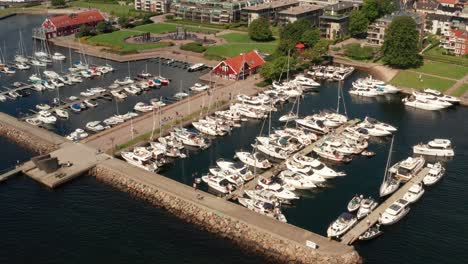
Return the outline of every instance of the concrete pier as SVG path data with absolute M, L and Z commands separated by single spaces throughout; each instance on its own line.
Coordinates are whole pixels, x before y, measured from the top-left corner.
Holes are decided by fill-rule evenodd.
M 351 229 L 341 238 L 341 242 L 345 244 L 350 245 L 354 242 L 370 227 L 377 223 L 380 216 L 389 206 L 399 199 L 403 198 L 403 197 L 413 184 L 418 184 L 422 182 L 423 178 L 428 174 L 429 168 L 425 167 L 415 176 L 401 187 L 381 204 L 375 209 L 369 215 L 364 218 L 356 225 Z

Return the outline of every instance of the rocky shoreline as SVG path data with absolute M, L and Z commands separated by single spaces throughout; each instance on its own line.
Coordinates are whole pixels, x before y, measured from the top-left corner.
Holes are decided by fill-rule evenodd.
M 135 180 L 121 172 L 108 167 L 104 165 L 98 165 L 90 171 L 90 175 L 94 176 L 97 180 L 110 185 L 133 196 L 151 203 L 156 206 L 167 210 L 176 216 L 203 229 L 223 238 L 226 238 L 243 248 L 250 251 L 265 256 L 268 263 L 332 263 L 349 264 L 362 263 L 362 260 L 355 250 L 343 255 L 329 255 L 317 250 L 313 250 L 301 244 L 279 237 L 223 214 L 217 213 L 201 205 L 179 197 L 173 194 Z
M 42 154 L 49 153 L 59 148 L 58 146 L 50 142 L 47 142 L 36 137 L 32 134 L 21 131 L 1 122 L 0 123 L 0 136 L 5 138 L 26 149 L 30 151 L 38 154 Z

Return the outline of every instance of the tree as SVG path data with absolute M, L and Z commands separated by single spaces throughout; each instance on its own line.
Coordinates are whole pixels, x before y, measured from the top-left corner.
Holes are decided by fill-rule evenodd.
M 129 21 L 128 17 L 122 16 L 123 17 L 119 17 L 117 22 L 118 22 L 119 25 L 123 28 L 127 28 L 129 25 L 130 24 Z
M 352 11 L 352 12 L 349 19 L 349 30 L 351 35 L 354 36 L 361 36 L 367 32 L 368 24 L 369 26 L 369 21 L 365 14 L 363 12 L 354 10 L 356 11 Z
M 399 16 L 394 19 L 385 31 L 385 35 L 383 47 L 383 61 L 391 66 L 401 68 L 416 67 L 422 65 L 422 58 L 419 54 L 419 34 L 416 23 L 411 17 L 405 16 Z
M 384 16 L 384 15 L 392 13 L 395 9 L 396 8 L 392 0 L 365 0 L 362 7 L 362 11 L 369 21 L 371 22 L 380 17 Z
M 306 31 L 311 29 L 311 25 L 309 21 L 304 19 L 300 19 L 292 23 L 287 24 L 280 32 L 280 42 L 278 46 L 277 51 L 282 55 L 287 55 L 289 50 L 292 50 L 297 43 L 301 41 L 303 35 Z
M 306 45 L 306 47 L 313 47 L 320 39 L 320 32 L 318 28 L 315 28 L 307 30 L 302 34 L 300 41 Z
M 254 20 L 253 20 L 249 26 L 248 30 L 250 38 L 257 41 L 266 41 L 270 40 L 274 37 L 270 28 L 269 22 L 267 19 L 263 18 L 259 18 Z
M 51 5 L 55 7 L 61 6 L 65 6 L 65 0 L 51 0 Z
M 276 57 L 273 61 L 266 62 L 262 67 L 260 73 L 262 77 L 269 81 L 275 80 L 286 77 L 286 73 L 288 65 L 288 57 L 286 56 Z M 289 68 L 291 69 L 295 69 L 297 62 L 295 59 L 290 57 L 289 60 Z
M 100 21 L 96 26 L 96 29 L 97 33 L 101 34 L 105 33 L 109 33 L 113 31 L 111 25 L 104 21 Z
M 84 25 L 80 27 L 78 31 L 78 32 L 74 35 L 78 38 L 86 36 L 90 36 L 91 34 L 91 29 L 88 27 Z

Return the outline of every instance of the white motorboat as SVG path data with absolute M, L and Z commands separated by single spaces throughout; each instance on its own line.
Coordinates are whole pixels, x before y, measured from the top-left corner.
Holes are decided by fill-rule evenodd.
M 413 153 L 416 154 L 427 155 L 443 157 L 453 157 L 454 155 L 454 151 L 452 147 L 451 142 L 449 139 L 434 139 L 425 144 L 420 143 L 420 144 L 413 146 Z
M 92 122 L 88 122 L 85 127 L 86 127 L 86 129 L 92 132 L 99 132 L 105 130 L 105 128 L 101 123 L 101 121 L 90 121 Z
M 69 117 L 69 113 L 65 110 L 58 108 L 57 107 L 54 111 L 57 116 L 61 118 L 68 119 Z
M 345 233 L 354 226 L 357 222 L 357 218 L 353 215 L 349 213 L 345 212 L 340 215 L 337 220 L 334 221 L 329 227 L 327 231 L 327 236 L 330 237 L 338 237 L 344 234 Z
M 289 171 L 282 171 L 279 176 L 283 182 L 287 184 L 288 186 L 292 186 L 295 189 L 300 189 L 305 190 L 315 188 L 317 187 L 316 183 L 307 176 L 301 173 L 297 173 Z
M 71 75 L 70 77 L 70 81 L 73 83 L 80 83 L 84 80 L 79 76 L 75 75 Z
M 222 169 L 218 167 L 213 167 L 209 169 L 210 173 L 216 176 L 222 177 L 226 179 L 236 187 L 239 188 L 243 186 L 244 182 L 244 181 L 240 175 Z
M 74 141 L 78 141 L 85 138 L 89 136 L 90 135 L 83 130 L 84 129 L 77 128 L 77 129 L 66 137 L 69 140 Z
M 361 205 L 361 201 L 363 200 L 363 196 L 361 195 L 355 195 L 350 201 L 347 206 L 347 210 L 350 212 L 353 212 L 359 209 Z
M 27 70 L 31 68 L 29 65 L 21 63 L 16 63 L 15 65 L 17 69 L 22 70 Z
M 290 112 L 288 114 L 282 115 L 279 119 L 280 122 L 287 122 L 295 120 L 299 118 L 297 114 Z
M 163 101 L 156 98 L 154 98 L 150 100 L 150 102 L 156 110 L 157 109 L 161 108 L 165 106 L 166 106 L 166 102 L 165 104 Z
M 209 145 L 203 137 L 196 133 L 190 132 L 186 129 L 182 128 L 175 128 L 171 135 L 173 135 L 185 145 L 199 148 L 204 149 L 208 147 Z
M 84 97 L 90 97 L 96 95 L 94 93 L 87 91 L 83 92 L 80 92 L 80 95 Z
M 408 181 L 412 178 L 422 169 L 425 164 L 425 159 L 421 156 L 415 158 L 413 157 L 409 157 L 406 159 L 395 164 L 391 167 L 389 171 L 392 173 L 394 173 L 396 178 L 403 181 Z
M 379 222 L 384 225 L 390 225 L 394 224 L 403 218 L 410 210 L 411 209 L 407 206 L 409 202 L 403 199 L 399 199 L 392 204 L 387 208 L 385 210 L 379 218 Z
M 359 240 L 364 241 L 373 239 L 379 236 L 384 233 L 380 230 L 380 226 L 381 225 L 377 224 L 371 227 L 365 232 L 363 234 L 359 236 Z
M 25 121 L 29 124 L 36 126 L 38 126 L 42 124 L 42 121 L 41 121 L 36 118 L 27 118 Z
M 124 88 L 125 92 L 126 92 L 133 95 L 139 94 L 141 91 L 141 89 L 135 86 L 129 86 Z
M 267 169 L 271 167 L 272 165 L 268 159 L 264 158 L 262 158 L 260 153 L 256 152 L 252 153 L 239 151 L 240 152 L 236 152 L 236 157 L 242 162 L 247 165 L 261 169 Z
M 63 54 L 56 52 L 52 55 L 52 60 L 62 61 L 66 59 L 66 58 Z
M 36 109 L 41 110 L 49 110 L 51 107 L 47 104 L 38 104 L 37 106 L 36 104 Z
M 40 82 L 42 81 L 41 77 L 37 74 L 32 74 L 29 78 L 30 81 L 33 82 Z
M 311 167 L 305 166 L 302 164 L 297 162 L 293 159 L 287 159 L 285 163 L 288 170 L 293 171 L 291 172 L 308 173 L 311 169 Z
M 45 90 L 46 89 L 42 84 L 38 82 L 39 83 L 34 83 L 33 86 L 34 88 L 33 89 L 39 92 L 41 92 Z
M 317 82 L 310 78 L 308 78 L 303 75 L 297 75 L 293 81 L 295 84 L 300 86 L 304 90 L 316 88 L 320 86 L 320 83 Z
M 140 112 L 144 112 L 142 113 L 153 111 L 153 106 L 151 105 L 146 104 L 142 102 L 138 102 L 134 107 L 134 110 Z
M 104 124 L 108 126 L 114 126 L 124 122 L 126 121 L 122 118 L 120 118 L 116 116 L 113 116 L 104 120 L 103 121 Z
M 204 181 L 208 186 L 221 193 L 226 194 L 234 190 L 235 187 L 228 180 L 224 178 L 219 176 L 209 175 L 206 175 L 202 176 L 202 181 Z
M 366 97 L 375 97 L 382 94 L 382 92 L 380 92 L 375 89 L 370 88 L 366 87 L 357 86 L 353 86 L 353 88 L 348 92 L 352 95 L 354 95 Z
M 397 128 L 386 123 L 381 122 L 373 118 L 366 116 L 366 119 L 365 117 L 364 122 L 370 124 L 379 129 L 386 130 L 390 132 L 396 132 L 397 130 Z
M 0 102 L 5 102 L 7 98 L 6 97 L 5 95 L 0 94 Z
M 174 93 L 174 98 L 178 100 L 181 100 L 189 96 L 190 95 L 184 92 L 179 92 L 175 94 Z
M 37 119 L 46 124 L 54 124 L 57 120 L 57 118 L 55 116 L 51 115 L 51 113 L 47 111 L 39 111 L 38 114 Z
M 239 104 L 231 106 L 231 110 L 235 111 L 236 112 L 240 115 L 244 117 L 255 119 L 262 119 L 266 117 L 267 115 L 262 111 L 253 109 L 246 106 L 244 105 Z
M 425 191 L 422 183 L 417 183 L 419 184 L 413 184 L 404 195 L 403 198 L 403 199 L 408 201 L 410 203 L 414 203 L 420 199 L 424 193 Z
M 65 84 L 59 81 L 57 80 L 59 79 L 51 79 L 50 82 L 56 87 L 63 87 Z
M 36 59 L 31 59 L 30 63 L 31 63 L 32 66 L 45 67 L 47 67 L 47 63 L 40 61 Z
M 275 181 L 270 179 L 270 180 L 265 178 L 261 176 L 259 176 L 257 183 L 260 186 L 265 189 L 274 191 L 279 190 L 282 188 L 282 185 L 279 183 Z
M 155 172 L 158 168 L 156 164 L 152 159 L 153 156 L 152 152 L 149 151 L 143 148 L 138 148 L 131 152 L 121 152 L 121 155 L 123 159 L 124 159 L 130 164 L 143 169 L 151 172 Z
M 118 91 L 114 90 L 110 92 L 111 94 L 112 95 L 118 99 L 122 100 L 126 98 L 127 98 L 127 94 L 125 92 L 121 91 Z
M 216 125 L 210 124 L 205 123 L 196 121 L 197 122 L 192 122 L 193 127 L 194 127 L 199 131 L 204 134 L 211 136 L 217 136 L 219 135 L 217 130 Z
M 289 155 L 289 153 L 283 149 L 279 147 L 272 145 L 254 144 L 253 147 L 257 149 L 259 151 L 271 157 L 282 160 L 287 159 Z
M 440 110 L 446 108 L 446 107 L 442 105 L 434 104 L 429 100 L 420 98 L 417 98 L 413 96 L 410 96 L 403 99 L 401 100 L 403 101 L 405 105 L 416 108 L 424 110 L 433 111 Z
M 265 189 L 261 189 L 263 190 L 245 190 L 244 192 L 248 197 L 252 199 L 270 203 L 274 204 L 277 203 L 278 199 L 278 198 L 273 191 Z
M 209 89 L 210 88 L 209 85 L 199 84 L 201 83 L 195 83 L 191 88 L 190 86 L 190 90 L 196 92 L 201 92 Z
M 238 201 L 240 204 L 255 212 L 274 218 L 280 221 L 285 223 L 287 222 L 286 218 L 281 212 L 279 207 L 277 207 L 271 203 L 245 198 L 239 198 Z
M 357 125 L 357 127 L 363 128 L 367 130 L 369 135 L 371 136 L 378 137 L 383 137 L 388 136 L 392 134 L 393 133 L 379 126 L 376 126 L 372 124 L 366 122 L 362 122 Z
M 12 90 L 11 90 L 6 94 L 12 99 L 16 99 L 22 96 L 17 92 Z
M 18 54 L 16 55 L 15 56 L 14 61 L 16 62 L 25 64 L 29 62 L 28 57 L 27 59 L 24 55 Z
M 376 208 L 378 204 L 373 198 L 369 197 L 369 198 L 362 199 L 360 206 L 357 212 L 357 217 L 358 219 L 362 219 L 363 218 L 369 214 Z
M 426 100 L 432 104 L 447 107 L 453 106 L 453 104 L 447 101 L 445 101 L 431 94 L 419 92 L 413 92 L 412 95 L 418 99 Z
M 428 164 L 427 167 L 431 169 L 429 170 L 428 174 L 423 178 L 423 181 L 424 185 L 429 186 L 433 185 L 439 181 L 441 179 L 445 172 L 445 169 L 440 162 L 438 162 L 434 164 Z
M 56 72 L 48 70 L 44 71 L 43 73 L 47 78 L 52 79 L 57 79 L 59 76 Z
M 193 72 L 201 69 L 206 66 L 204 65 L 206 64 L 201 63 L 197 63 L 195 64 L 194 64 L 188 68 L 189 73 L 190 72 Z
M 89 99 L 85 99 L 83 102 L 86 106 L 90 108 L 94 108 L 98 106 L 98 103 L 94 100 Z
M 216 163 L 221 169 L 226 170 L 232 173 L 238 174 L 246 181 L 253 179 L 253 174 L 248 168 L 245 164 L 237 162 L 233 162 L 221 159 L 217 159 Z
M 317 146 L 312 150 L 320 156 L 326 159 L 339 162 L 349 162 L 351 159 L 342 153 L 329 146 Z
M 451 104 L 459 103 L 460 101 L 460 99 L 456 97 L 447 95 L 442 93 L 439 91 L 432 89 L 427 88 L 423 90 L 425 91 L 424 92 L 431 95 L 438 97 L 438 99 L 448 102 L 453 103 Z
M 130 78 L 132 77 L 126 77 L 125 79 L 121 80 L 118 79 L 113 82 L 116 83 L 120 85 L 129 85 L 134 83 L 134 81 Z

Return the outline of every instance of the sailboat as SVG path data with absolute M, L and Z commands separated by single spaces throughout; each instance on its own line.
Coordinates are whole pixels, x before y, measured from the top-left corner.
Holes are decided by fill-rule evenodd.
M 381 184 L 379 192 L 381 197 L 387 196 L 388 195 L 394 192 L 399 188 L 400 182 L 399 180 L 395 179 L 389 171 L 388 172 L 389 165 L 391 161 L 391 154 L 393 149 L 394 137 L 393 135 L 391 143 L 388 157 L 383 180 L 382 184 Z
M 20 39 L 18 47 L 18 51 L 16 55 L 14 60 L 21 65 L 23 65 L 29 62 L 29 61 L 25 55 L 24 48 L 24 46 L 22 38 L 22 32 L 20 31 L 19 33 Z
M 297 97 L 293 104 L 293 105 L 290 112 L 280 117 L 279 120 L 281 122 L 287 122 L 295 120 L 299 118 L 298 113 L 299 113 L 299 109 L 300 97 Z M 297 111 L 295 114 L 293 111 L 294 107 L 296 103 L 297 101 Z
M 180 82 L 180 92 L 179 92 L 174 95 L 174 99 L 175 98 L 178 100 L 180 100 L 189 96 L 189 94 L 188 94 L 184 92 L 183 93 L 182 86 L 182 79 Z

